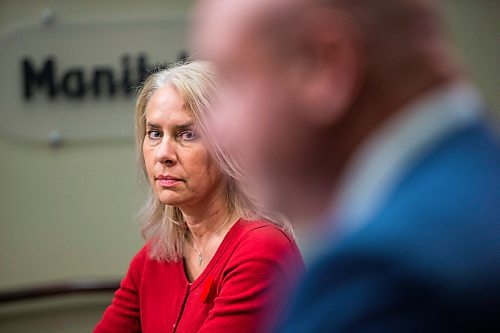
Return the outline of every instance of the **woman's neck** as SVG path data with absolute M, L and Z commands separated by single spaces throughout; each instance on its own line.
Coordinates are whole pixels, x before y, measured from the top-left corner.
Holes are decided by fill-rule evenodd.
M 236 215 L 228 208 L 225 200 L 217 200 L 206 205 L 197 205 L 197 210 L 192 210 L 181 209 L 185 221 L 191 234 L 191 245 L 184 254 L 186 275 L 189 281 L 193 281 L 201 274 L 215 254 L 225 236 L 237 219 Z
M 195 204 L 183 207 L 179 207 L 183 215 L 184 220 L 186 223 L 195 242 L 199 247 L 203 247 L 206 243 L 214 234 L 216 232 L 224 233 L 227 229 L 225 228 L 232 223 L 227 223 L 225 224 L 219 232 L 219 229 L 230 217 L 231 213 L 228 207 L 224 187 L 213 192 L 214 193 L 203 201 Z
M 186 213 L 183 210 L 184 219 L 195 241 L 199 246 L 203 246 L 207 241 L 228 219 L 231 213 L 227 207 L 225 203 L 217 207 L 210 207 L 210 211 L 206 211 L 196 214 L 194 212 Z

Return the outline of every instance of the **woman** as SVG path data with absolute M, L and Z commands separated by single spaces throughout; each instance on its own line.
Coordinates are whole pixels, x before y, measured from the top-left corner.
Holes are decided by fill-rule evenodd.
M 266 324 L 273 320 L 279 305 L 274 301 L 277 285 L 289 285 L 303 269 L 303 261 L 291 234 L 284 227 L 264 219 L 262 214 L 241 188 L 239 172 L 231 158 L 223 153 L 208 131 L 206 124 L 211 109 L 210 102 L 215 85 L 210 66 L 202 62 L 193 62 L 176 66 L 150 75 L 140 91 L 136 108 L 136 134 L 139 162 L 150 189 L 150 195 L 142 215 L 146 245 L 135 257 L 112 302 L 96 327 L 94 332 L 247 332 L 262 332 Z

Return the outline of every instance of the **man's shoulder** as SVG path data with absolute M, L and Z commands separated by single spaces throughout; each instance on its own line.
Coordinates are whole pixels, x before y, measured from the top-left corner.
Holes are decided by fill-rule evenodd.
M 378 212 L 354 238 L 358 237 L 365 245 L 369 244 L 368 239 L 387 241 L 391 239 L 404 249 L 421 238 L 436 242 L 432 249 L 454 246 L 446 240 L 476 237 L 485 237 L 494 230 L 498 231 L 498 223 L 500 216 L 500 151 L 497 139 L 481 123 L 452 135 L 430 151 L 401 179 L 399 184 Z
M 483 124 L 476 124 L 451 135 L 445 140 L 428 151 L 403 177 L 374 220 L 383 223 L 404 218 L 405 222 L 393 222 L 405 225 L 414 220 L 418 223 L 428 220 L 432 223 L 429 227 L 435 227 L 440 224 L 451 223 L 450 227 L 455 227 L 461 223 L 478 223 L 483 220 L 493 223 L 492 219 L 498 219 L 500 211 L 500 148 L 497 137 Z
M 500 155 L 496 139 L 481 126 L 475 126 L 452 136 L 428 153 L 405 177 L 379 212 L 361 228 L 346 236 L 337 244 L 326 250 L 310 271 L 308 282 L 315 285 L 316 291 L 310 290 L 311 294 L 327 294 L 331 291 L 337 293 L 344 289 L 349 297 L 366 288 L 365 292 L 386 293 L 381 289 L 388 288 L 386 297 L 397 297 L 400 302 L 430 302 L 447 308 L 447 302 L 453 302 L 457 308 L 467 309 L 476 315 L 474 307 L 483 304 L 500 304 L 500 286 L 497 279 L 500 274 L 500 243 Z M 317 279 L 330 281 L 331 289 L 327 285 L 313 282 Z M 420 299 L 420 294 L 425 295 L 426 299 Z M 340 298 L 332 297 L 332 303 Z M 348 293 L 351 286 L 353 294 Z
M 440 141 L 428 148 L 414 163 L 413 167 L 405 174 L 400 186 L 400 189 L 411 186 L 417 187 L 426 184 L 430 177 L 442 179 L 441 181 L 432 181 L 436 186 L 454 181 L 456 177 L 461 177 L 469 175 L 479 177 L 493 177 L 496 181 L 500 175 L 498 168 L 500 164 L 500 139 L 497 134 L 493 129 L 483 122 L 478 122 L 474 124 L 453 132 Z M 462 186 L 474 183 L 476 179 L 464 179 L 456 184 Z

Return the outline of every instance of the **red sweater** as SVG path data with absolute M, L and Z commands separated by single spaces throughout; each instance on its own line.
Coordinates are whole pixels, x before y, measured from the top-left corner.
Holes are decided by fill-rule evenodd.
M 191 283 L 187 280 L 182 260 L 177 262 L 160 262 L 149 258 L 147 245 L 135 256 L 125 277 L 112 302 L 95 328 L 94 333 L 142 332 L 147 333 L 169 332 L 186 333 L 203 332 L 207 333 L 250 332 L 263 332 L 265 327 L 274 320 L 282 304 L 278 302 L 277 290 L 284 291 L 283 286 L 291 287 L 294 281 L 303 270 L 303 261 L 295 242 L 279 228 L 269 222 L 259 221 L 247 221 L 240 219 L 227 234 L 209 264 L 199 277 Z

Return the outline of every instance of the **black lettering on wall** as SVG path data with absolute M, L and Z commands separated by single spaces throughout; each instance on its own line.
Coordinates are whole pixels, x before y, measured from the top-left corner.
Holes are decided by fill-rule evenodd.
M 22 62 L 23 93 L 24 97 L 29 100 L 33 97 L 36 88 L 46 88 L 46 92 L 50 99 L 53 99 L 57 94 L 55 82 L 55 68 L 54 59 L 50 56 L 44 63 L 40 70 L 36 70 L 30 58 L 24 58 Z
M 134 87 L 132 82 L 131 79 L 131 72 L 132 70 L 130 64 L 130 55 L 126 55 L 122 57 L 121 61 L 123 69 L 122 87 L 125 94 L 125 95 L 130 96 L 132 92 L 136 87 Z M 137 82 L 134 83 L 137 84 Z
M 44 94 L 51 99 L 60 98 L 67 98 L 75 100 L 82 100 L 88 96 L 95 98 L 103 96 L 114 97 L 118 95 L 126 97 L 131 97 L 137 88 L 143 83 L 147 76 L 156 71 L 169 67 L 172 62 L 164 62 L 160 65 L 149 64 L 147 54 L 141 53 L 136 57 L 126 54 L 119 58 L 119 67 L 116 71 L 114 66 L 100 64 L 91 68 L 79 67 L 72 67 L 57 71 L 57 59 L 52 56 L 47 57 L 39 66 L 35 66 L 34 61 L 28 57 L 23 58 L 21 62 L 22 86 L 24 98 L 28 101 L 38 94 Z M 177 61 L 185 61 L 190 56 L 183 50 L 179 53 Z
M 79 99 L 83 98 L 85 94 L 85 90 L 84 79 L 82 70 L 78 69 L 69 69 L 64 75 L 62 79 L 61 87 L 62 91 L 66 96 L 70 98 Z
M 152 67 L 148 66 L 147 62 L 147 58 L 145 54 L 140 54 L 138 58 L 138 69 L 137 67 L 138 73 L 138 84 L 142 84 L 149 74 L 154 70 L 155 66 Z
M 106 91 L 109 96 L 114 96 L 115 92 L 115 85 L 113 71 L 111 68 L 99 68 L 94 71 L 92 84 L 94 96 L 99 97 L 102 93 L 102 88 L 103 82 L 105 87 L 107 87 Z

